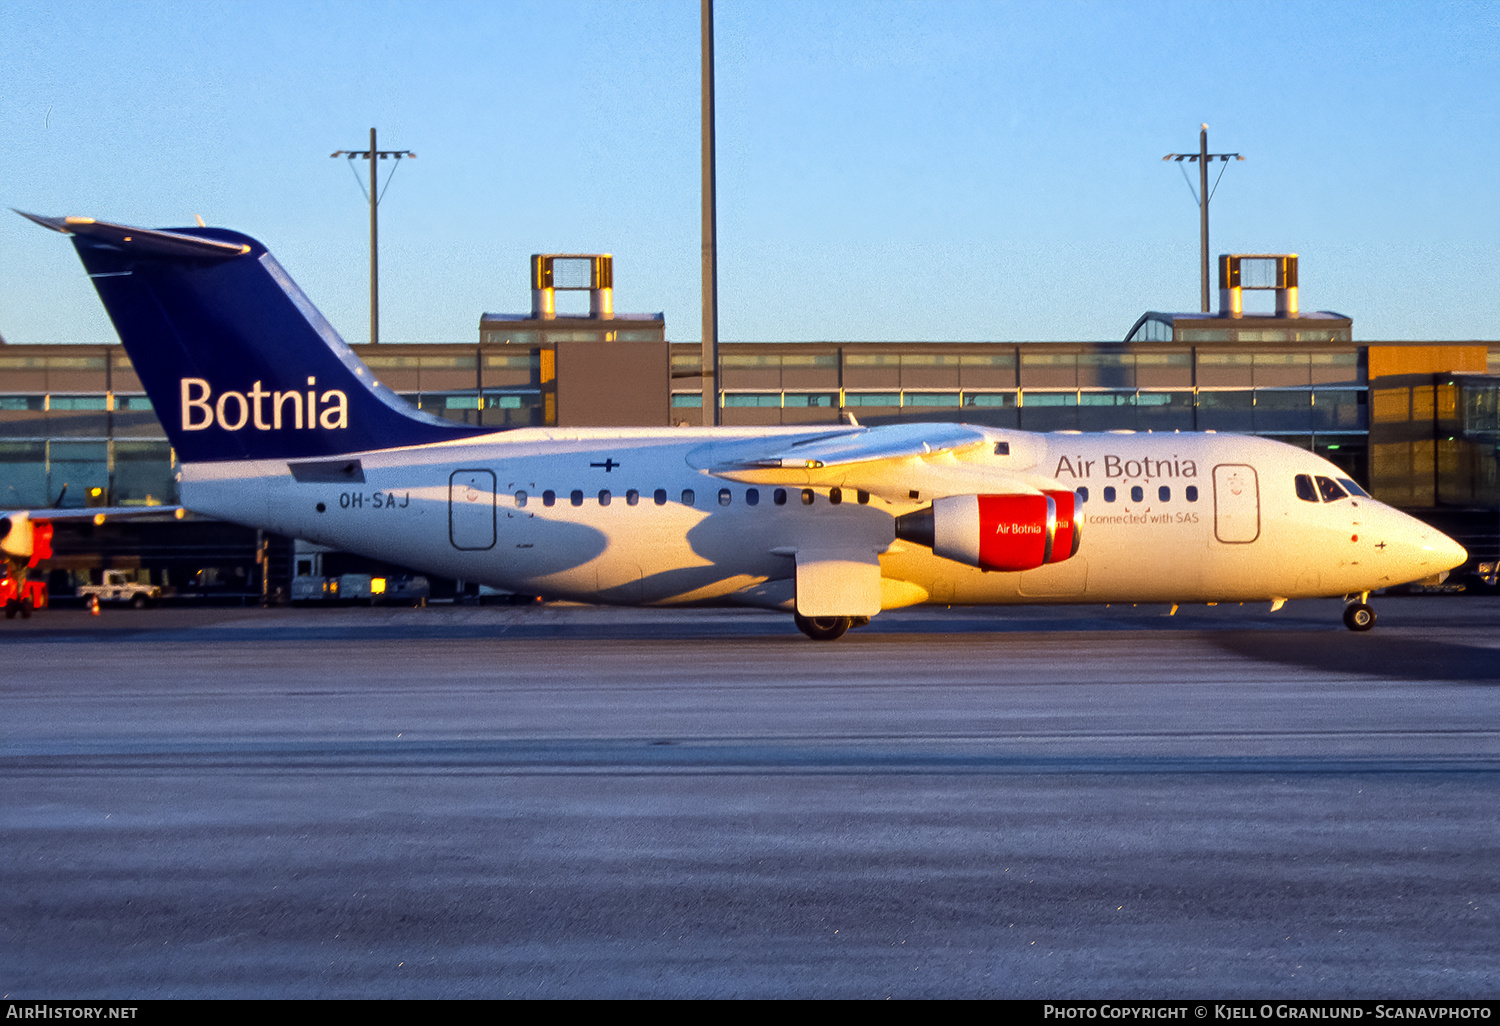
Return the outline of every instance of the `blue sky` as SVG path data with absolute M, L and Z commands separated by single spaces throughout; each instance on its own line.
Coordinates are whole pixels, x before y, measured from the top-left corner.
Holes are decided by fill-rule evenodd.
M 1198 309 L 1198 211 L 1169 151 L 1196 150 L 1198 123 L 1209 123 L 1211 151 L 1240 151 L 1212 201 L 1212 252 L 1299 252 L 1303 307 L 1352 315 L 1357 339 L 1500 339 L 1500 5 L 1493 3 L 720 2 L 716 5 L 721 339 L 732 340 L 1117 340 L 1144 309 Z M 578 2 L 0 2 L 0 205 L 154 226 L 191 225 L 195 216 L 260 237 L 349 341 L 368 338 L 367 209 L 353 174 L 330 152 L 364 146 L 374 125 L 383 148 L 411 148 L 380 208 L 383 341 L 474 341 L 480 312 L 528 310 L 527 259 L 532 252 L 613 252 L 618 311 L 665 311 L 670 339 L 696 342 L 699 333 L 699 33 L 697 0 Z M 0 219 L 0 335 L 13 342 L 111 341 L 114 334 L 66 241 L 6 212 Z

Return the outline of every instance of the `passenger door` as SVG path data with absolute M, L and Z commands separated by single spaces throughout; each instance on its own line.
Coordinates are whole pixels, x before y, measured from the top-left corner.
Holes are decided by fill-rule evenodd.
M 1244 544 L 1254 542 L 1260 533 L 1260 522 L 1258 496 L 1258 478 L 1254 467 L 1238 464 L 1223 464 L 1213 467 L 1214 484 L 1215 532 L 1216 540 L 1228 544 Z
M 484 550 L 493 548 L 496 542 L 495 495 L 496 478 L 492 470 L 466 469 L 453 472 L 450 477 L 449 514 L 450 539 L 454 548 L 462 550 Z

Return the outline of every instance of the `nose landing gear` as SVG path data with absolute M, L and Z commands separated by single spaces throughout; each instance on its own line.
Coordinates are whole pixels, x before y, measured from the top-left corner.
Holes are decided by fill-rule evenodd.
M 1369 592 L 1359 594 L 1354 600 L 1347 603 L 1344 610 L 1343 619 L 1344 623 L 1348 629 L 1358 632 L 1369 631 L 1374 625 L 1377 618 L 1375 610 L 1368 603 Z

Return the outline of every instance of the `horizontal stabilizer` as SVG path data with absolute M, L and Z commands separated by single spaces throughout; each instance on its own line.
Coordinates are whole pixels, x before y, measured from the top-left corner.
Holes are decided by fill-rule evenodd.
M 183 258 L 228 259 L 250 253 L 250 246 L 219 241 L 175 232 L 132 227 L 81 217 L 52 218 L 15 210 L 19 214 L 40 225 L 67 235 L 82 235 L 114 245 L 128 252 Z

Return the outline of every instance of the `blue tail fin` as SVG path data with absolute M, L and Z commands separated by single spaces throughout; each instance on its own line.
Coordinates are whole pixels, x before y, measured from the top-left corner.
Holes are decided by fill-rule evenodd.
M 207 228 L 148 230 L 78 218 L 56 219 L 23 214 L 39 224 L 69 234 L 181 461 L 313 458 L 447 440 L 483 433 L 486 429 L 457 424 L 418 411 L 379 383 L 260 242 L 234 231 Z

